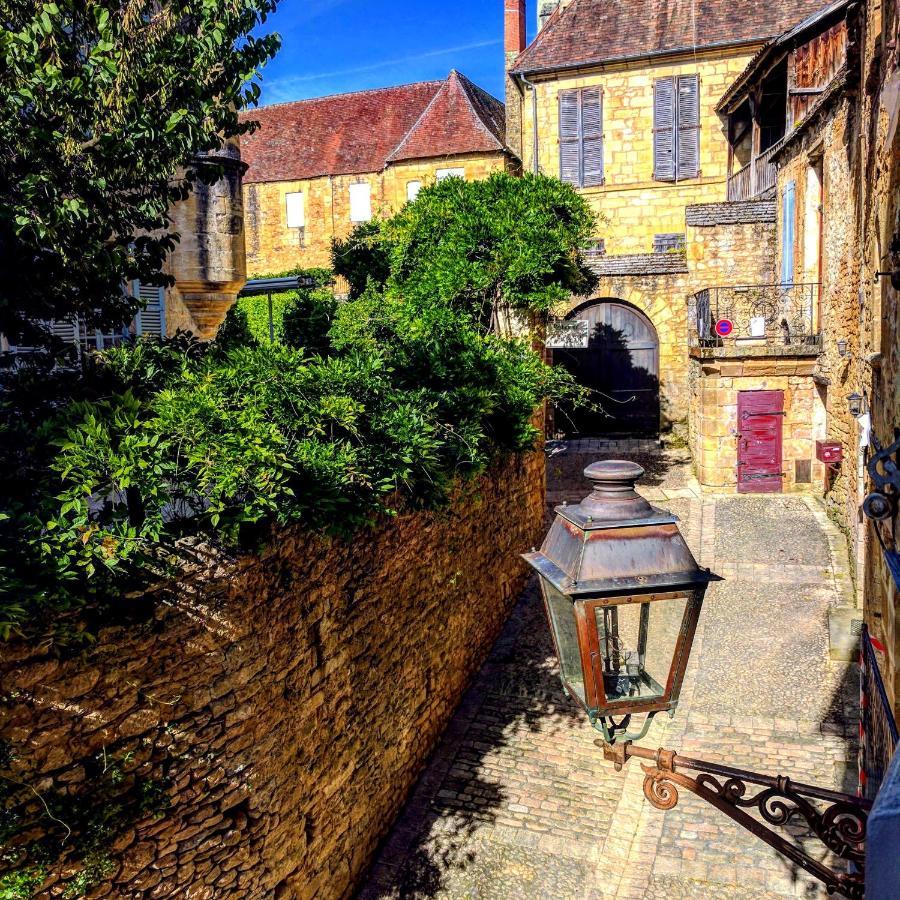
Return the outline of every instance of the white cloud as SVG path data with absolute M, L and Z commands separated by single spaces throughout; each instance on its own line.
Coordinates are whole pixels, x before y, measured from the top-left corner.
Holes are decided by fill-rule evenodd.
M 337 79 L 350 75 L 366 74 L 398 66 L 404 67 L 412 63 L 477 49 L 498 45 L 503 42 L 499 38 L 460 45 L 352 67 L 324 72 L 306 74 L 275 79 L 270 82 L 264 82 L 264 103 L 286 102 L 297 98 L 298 93 L 305 93 L 304 88 L 313 83 Z M 321 4 L 336 4 L 343 0 L 317 0 Z

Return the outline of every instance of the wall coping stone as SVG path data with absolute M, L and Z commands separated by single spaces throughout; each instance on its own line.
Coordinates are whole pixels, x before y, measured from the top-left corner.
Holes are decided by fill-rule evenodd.
M 632 275 L 688 274 L 686 255 L 682 252 L 665 252 L 660 253 L 613 255 L 585 254 L 587 266 L 599 276 Z
M 709 204 L 695 204 L 687 207 L 685 212 L 687 225 L 695 227 L 712 227 L 720 225 L 749 224 L 774 224 L 776 220 L 776 206 L 775 199 L 767 200 L 738 201 Z

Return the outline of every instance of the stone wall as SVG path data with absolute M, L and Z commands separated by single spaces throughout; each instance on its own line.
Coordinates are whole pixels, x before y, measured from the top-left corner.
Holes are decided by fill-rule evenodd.
M 357 175 L 325 176 L 301 181 L 254 183 L 244 185 L 245 224 L 248 274 L 252 277 L 284 271 L 297 267 L 331 267 L 331 239 L 343 239 L 351 232 L 349 188 L 351 184 L 366 183 L 370 184 L 372 212 L 374 216 L 388 216 L 407 203 L 407 183 L 416 179 L 424 184 L 433 183 L 439 168 L 464 168 L 466 180 L 480 179 L 510 166 L 510 159 L 504 152 L 493 153 L 459 155 L 393 164 L 381 172 Z M 285 195 L 294 192 L 303 192 L 305 227 L 288 229 Z
M 900 269 L 900 136 L 897 86 L 900 81 L 900 43 L 897 38 L 900 22 L 889 4 L 865 3 L 860 69 L 867 77 L 859 94 L 859 165 L 857 171 L 860 206 L 860 322 L 858 367 L 864 392 L 871 406 L 873 431 L 884 445 L 893 441 L 896 428 L 900 427 L 900 292 L 889 277 L 875 273 Z M 900 719 L 900 594 L 889 572 L 874 528 L 878 527 L 889 548 L 900 549 L 890 522 L 879 526 L 869 522 L 861 529 L 864 558 L 861 579 L 863 588 L 865 616 L 873 635 L 882 641 L 887 654 L 882 667 L 888 692 Z M 866 490 L 873 488 L 867 478 Z
M 763 390 L 782 391 L 784 395 L 783 442 L 783 491 L 808 490 L 811 482 L 822 482 L 825 467 L 815 459 L 813 422 L 820 399 L 811 375 L 816 360 L 808 358 L 776 357 L 721 359 L 704 359 L 696 352 L 692 357 L 690 378 L 691 412 L 689 439 L 697 475 L 701 483 L 709 487 L 734 489 L 737 482 L 737 432 L 739 428 L 737 409 L 739 392 Z
M 62 660 L 16 644 L 2 645 L 2 736 L 15 758 L 7 775 L 45 795 L 82 790 L 89 772 L 114 761 L 163 783 L 167 800 L 160 818 L 149 813 L 112 838 L 96 897 L 146 897 L 335 898 L 349 895 L 365 870 L 478 665 L 482 662 L 527 577 L 518 554 L 541 542 L 544 525 L 544 459 L 539 452 L 507 461 L 460 490 L 444 512 L 405 514 L 346 543 L 285 529 L 262 556 L 230 562 L 215 558 L 142 624 L 104 629 L 82 657 Z M 39 891 L 40 896 L 61 896 L 65 886 L 57 871 Z M 31 808 L 40 821 L 41 806 L 34 796 Z

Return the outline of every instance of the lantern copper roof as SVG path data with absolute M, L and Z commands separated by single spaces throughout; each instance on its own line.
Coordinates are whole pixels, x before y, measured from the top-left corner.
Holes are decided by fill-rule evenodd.
M 525 555 L 526 560 L 560 591 L 570 596 L 677 590 L 706 584 L 719 578 L 706 569 L 700 568 L 677 527 L 678 518 L 669 512 L 654 507 L 634 489 L 645 469 L 635 463 L 621 460 L 608 460 L 595 463 L 585 470 L 585 476 L 594 484 L 591 494 L 576 506 L 557 506 L 555 519 L 541 550 Z

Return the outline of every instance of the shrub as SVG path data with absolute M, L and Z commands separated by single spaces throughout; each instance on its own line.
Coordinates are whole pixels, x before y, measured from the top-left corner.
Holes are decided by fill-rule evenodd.
M 484 334 L 466 313 L 443 305 L 414 305 L 370 290 L 358 299 L 337 305 L 329 331 L 319 319 L 320 354 L 310 353 L 308 333 L 299 347 L 263 344 L 203 347 L 186 339 L 143 342 L 97 356 L 81 370 L 58 378 L 33 416 L 19 414 L 36 376 L 16 373 L 0 407 L 0 627 L 3 633 L 52 633 L 60 640 L 75 640 L 93 627 L 87 617 L 129 614 L 127 595 L 172 570 L 178 537 L 190 533 L 230 547 L 255 548 L 273 524 L 301 523 L 307 527 L 345 534 L 406 503 L 429 505 L 443 503 L 455 478 L 483 470 L 494 454 L 530 449 L 537 435 L 530 417 L 543 396 L 567 390 L 566 376 L 545 366 L 527 345 Z

